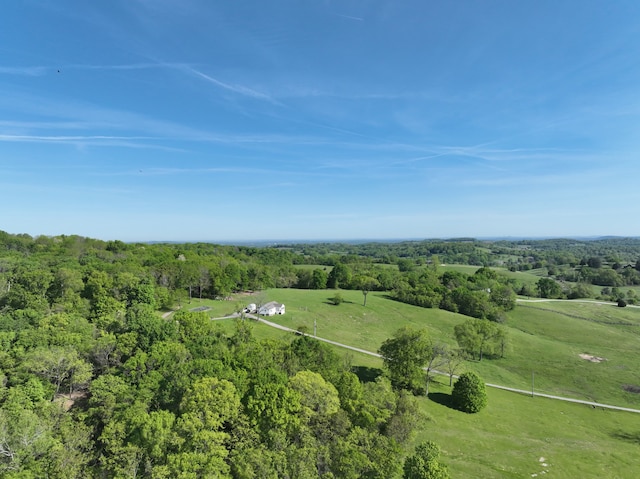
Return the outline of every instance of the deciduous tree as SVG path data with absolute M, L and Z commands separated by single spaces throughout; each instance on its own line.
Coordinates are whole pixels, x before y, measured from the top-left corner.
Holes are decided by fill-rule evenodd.
M 388 372 L 393 386 L 398 389 L 408 389 L 415 392 L 423 388 L 424 380 L 424 373 L 422 369 L 428 361 L 432 353 L 432 345 L 425 330 L 414 330 L 407 327 L 397 330 L 393 337 L 386 340 L 379 349 L 379 354 L 383 355 L 383 362 Z
M 550 278 L 540 278 L 536 284 L 537 289 L 540 297 L 545 298 L 557 298 L 562 294 L 562 290 L 559 284 L 554 280 Z
M 447 467 L 439 462 L 440 448 L 433 442 L 427 441 L 419 444 L 416 448 L 414 454 L 405 459 L 403 470 L 403 479 L 448 479 L 450 476 Z

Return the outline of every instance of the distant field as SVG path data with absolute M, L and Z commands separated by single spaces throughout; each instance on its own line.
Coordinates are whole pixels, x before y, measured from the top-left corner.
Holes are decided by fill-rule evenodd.
M 442 264 L 438 266 L 438 271 L 456 271 L 471 275 L 475 273 L 481 266 L 468 265 L 454 264 Z
M 323 265 L 313 265 L 302 264 L 298 265 L 294 265 L 295 268 L 305 270 L 311 270 L 318 269 L 325 270 L 329 273 L 333 268 L 333 266 Z M 375 266 L 378 267 L 398 270 L 398 266 L 395 264 L 379 263 L 375 263 Z
M 294 265 L 295 269 L 305 270 L 313 270 L 317 269 L 326 270 L 328 274 L 333 268 L 332 266 L 322 265 L 313 265 L 303 264 Z
M 506 268 L 494 267 L 490 268 L 509 278 L 514 279 L 520 283 L 524 284 L 535 285 L 539 279 L 543 276 L 542 270 L 518 271 L 514 272 L 510 271 Z M 475 273 L 480 267 L 478 266 L 452 264 L 447 264 L 439 266 L 439 271 L 456 271 L 471 275 Z M 544 271 L 544 276 L 546 276 L 546 268 Z

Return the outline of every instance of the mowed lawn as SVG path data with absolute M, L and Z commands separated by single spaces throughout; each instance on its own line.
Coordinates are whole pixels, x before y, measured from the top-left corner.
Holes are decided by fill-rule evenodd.
M 523 303 L 509 313 L 506 325 L 509 337 L 509 345 L 504 358 L 465 362 L 463 369 L 476 371 L 488 382 L 525 389 L 531 389 L 533 376 L 536 391 L 640 409 L 640 395 L 625 391 L 624 386 L 640 385 L 640 325 L 640 309 L 625 308 L 585 303 Z M 390 300 L 384 293 L 368 293 L 367 305 L 363 307 L 363 294 L 358 291 L 272 289 L 261 293 L 266 301 L 273 300 L 286 303 L 286 315 L 271 317 L 273 321 L 293 329 L 303 327 L 312 334 L 315 326 L 318 336 L 375 352 L 383 342 L 402 326 L 426 329 L 433 340 L 455 346 L 454 326 L 469 319 L 465 316 L 436 309 L 425 309 Z M 579 354 L 588 354 L 606 359 L 598 364 L 581 358 Z M 329 303 L 329 299 L 338 292 L 346 301 L 338 306 Z M 235 302 L 226 302 L 226 312 L 232 312 Z M 251 297 L 243 297 L 244 302 L 251 302 Z M 225 308 L 217 307 L 215 311 L 224 312 Z

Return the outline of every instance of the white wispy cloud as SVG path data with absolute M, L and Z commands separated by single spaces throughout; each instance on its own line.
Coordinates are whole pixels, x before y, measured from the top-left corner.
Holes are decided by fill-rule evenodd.
M 116 64 L 75 64 L 65 65 L 61 67 L 66 69 L 89 70 L 135 70 L 158 69 L 180 69 L 186 67 L 190 67 L 190 65 L 181 63 L 155 62 L 148 62 L 146 63 Z
M 268 95 L 240 84 L 232 84 L 221 81 L 194 68 L 184 65 L 180 69 L 197 77 L 201 78 L 214 85 L 225 90 L 244 96 L 256 99 L 267 101 L 271 103 L 277 104 L 278 102 Z
M 81 141 L 104 140 L 110 141 L 113 140 L 125 140 L 129 141 L 140 140 L 156 140 L 159 138 L 147 137 L 109 136 L 101 135 L 73 136 L 50 136 L 28 135 L 10 135 L 0 134 L 0 141 L 29 142 L 76 142 Z
M 161 168 L 155 167 L 145 168 L 140 171 L 147 175 L 173 175 L 182 174 L 186 175 L 201 174 L 216 174 L 218 173 L 233 174 L 262 175 L 272 173 L 272 171 L 267 169 L 240 167 L 224 167 L 202 168 L 169 168 L 163 167 Z M 124 174 L 132 173 L 131 171 Z M 136 175 L 139 171 L 135 171 Z
M 339 220 L 343 219 L 347 220 L 360 219 L 362 218 L 362 214 L 356 213 L 338 213 L 334 214 L 329 213 L 325 214 L 316 214 L 292 215 L 291 218 L 298 220 L 302 219 L 307 220 Z
M 0 120 L 0 128 L 13 131 L 20 130 L 24 131 L 41 130 L 82 129 L 91 128 L 91 125 L 85 122 L 71 121 L 27 121 L 5 120 Z
M 133 170 L 133 169 L 112 173 L 111 176 L 136 175 L 143 174 L 148 176 L 203 175 L 241 175 L 247 177 L 262 177 L 270 175 L 276 175 L 281 178 L 289 177 L 304 178 L 336 178 L 335 172 L 319 172 L 308 170 L 282 168 L 281 164 L 276 167 L 270 164 L 271 168 L 264 168 L 249 166 L 244 167 L 230 166 L 207 167 L 191 168 L 169 167 L 150 167 Z M 284 186 L 300 186 L 299 183 L 286 181 L 277 184 Z M 262 189 L 263 185 L 249 184 L 244 184 L 237 187 L 258 187 Z M 268 182 L 269 187 L 277 186 L 276 183 Z M 226 159 L 218 159 L 219 163 Z M 237 159 L 230 160 L 226 160 L 237 162 Z
M 52 65 L 46 66 L 42 65 L 30 66 L 0 66 L 0 74 L 31 76 L 41 76 L 50 73 L 63 73 L 70 70 L 122 71 L 148 70 L 155 69 L 163 69 L 180 70 L 186 68 L 191 68 L 192 64 L 165 62 L 144 62 L 140 63 L 106 64 L 63 64 L 54 66 Z
M 28 66 L 24 67 L 8 66 L 0 66 L 0 74 L 12 75 L 33 76 L 40 76 L 46 74 L 49 68 L 44 66 Z
M 95 147 L 114 147 L 138 149 L 150 149 L 174 152 L 187 152 L 188 150 L 181 148 L 155 143 L 164 140 L 159 138 L 147 137 L 110 136 L 100 135 L 75 135 L 71 136 L 67 135 L 14 135 L 0 134 L 0 143 L 4 142 L 25 143 L 42 143 L 68 145 L 72 145 L 80 148 L 92 146 Z
M 362 22 L 364 22 L 364 18 L 355 16 L 337 13 L 333 13 L 333 15 L 346 19 Z

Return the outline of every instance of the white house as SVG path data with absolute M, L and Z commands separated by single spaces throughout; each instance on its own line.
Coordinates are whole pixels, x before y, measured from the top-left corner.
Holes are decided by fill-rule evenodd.
M 258 311 L 258 314 L 266 316 L 270 316 L 279 315 L 285 314 L 285 305 L 274 301 L 272 301 L 261 306 Z

